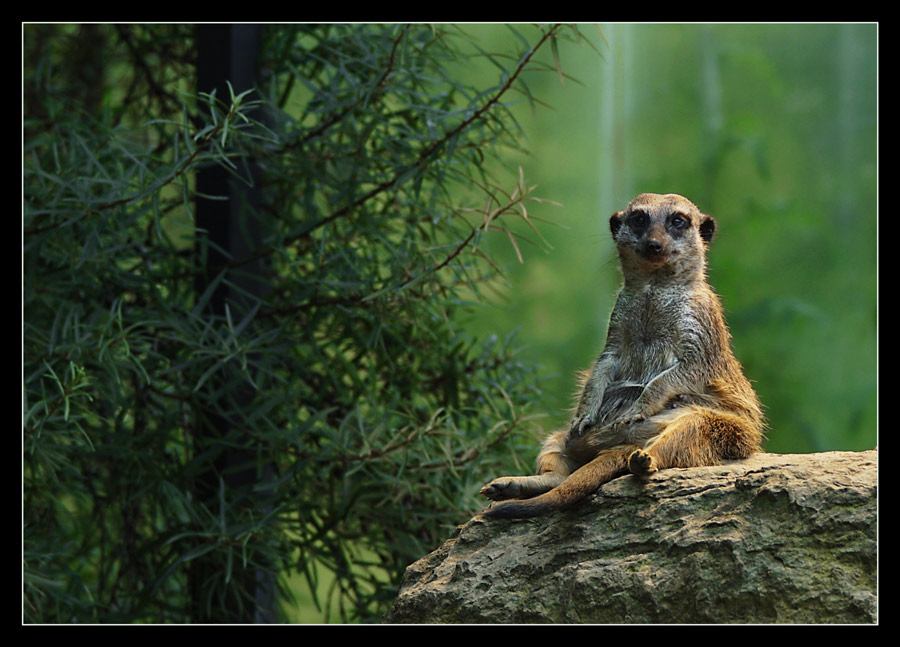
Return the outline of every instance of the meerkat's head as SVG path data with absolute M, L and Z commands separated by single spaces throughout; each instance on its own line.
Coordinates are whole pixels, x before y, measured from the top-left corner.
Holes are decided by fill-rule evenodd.
M 625 209 L 612 215 L 610 222 L 611 231 L 625 273 L 655 274 L 667 276 L 705 271 L 705 254 L 716 230 L 716 221 L 710 216 L 702 213 L 691 201 L 677 194 L 657 194 L 643 193 L 632 200 Z

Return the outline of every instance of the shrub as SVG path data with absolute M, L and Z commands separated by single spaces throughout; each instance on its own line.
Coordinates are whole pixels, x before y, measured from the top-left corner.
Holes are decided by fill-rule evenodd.
M 539 392 L 533 368 L 519 361 L 510 339 L 472 339 L 459 324 L 459 312 L 471 305 L 498 270 L 478 243 L 493 229 L 517 241 L 513 220 L 533 226 L 527 205 L 536 199 L 520 174 L 495 164 L 520 136 L 507 104 L 515 94 L 531 99 L 524 81 L 529 70 L 556 68 L 537 60 L 536 52 L 580 36 L 576 28 L 538 26 L 519 52 L 490 55 L 452 26 L 295 25 L 263 27 L 256 87 L 211 91 L 196 88 L 197 35 L 191 26 L 25 25 L 23 372 L 24 615 L 30 622 L 237 622 L 274 619 L 271 584 L 289 601 L 287 576 L 298 571 L 314 586 L 323 569 L 335 575 L 332 596 L 315 602 L 346 620 L 375 620 L 386 610 L 405 567 L 434 547 L 478 506 L 477 487 L 491 474 L 528 468 L 516 450 L 527 443 Z M 497 66 L 496 83 L 480 89 L 460 80 L 466 50 Z M 226 183 L 207 182 L 225 170 Z

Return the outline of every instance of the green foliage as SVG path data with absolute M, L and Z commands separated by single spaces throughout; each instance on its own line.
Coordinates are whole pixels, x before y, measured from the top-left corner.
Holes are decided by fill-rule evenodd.
M 604 342 L 606 323 L 620 278 L 607 224 L 609 215 L 641 191 L 682 193 L 718 219 L 719 231 L 710 251 L 710 281 L 722 296 L 737 355 L 761 396 L 771 428 L 767 448 L 775 453 L 871 449 L 877 442 L 877 24 L 619 24 L 602 26 L 606 42 L 603 60 L 577 47 L 561 51 L 562 64 L 584 85 L 560 82 L 550 73 L 532 83 L 532 90 L 554 108 L 533 117 L 526 108 L 515 113 L 528 136 L 527 174 L 542 191 L 565 205 L 552 213 L 559 225 L 543 231 L 553 251 L 529 255 L 520 266 L 513 253 L 498 246 L 490 252 L 510 266 L 505 307 L 478 313 L 470 330 L 499 331 L 516 329 L 526 357 L 542 365 L 544 403 L 551 415 L 546 425 L 561 424 L 571 403 L 575 371 L 586 369 Z M 493 39 L 504 32 L 502 26 L 491 26 Z
M 33 622 L 185 622 L 208 617 L 231 619 L 235 604 L 257 604 L 251 576 L 270 571 L 289 604 L 288 582 L 306 579 L 328 619 L 377 619 L 408 563 L 433 549 L 481 503 L 475 493 L 488 476 L 531 470 L 541 409 L 559 423 L 570 403 L 573 377 L 601 347 L 618 276 L 606 226 L 608 215 L 640 190 L 682 192 L 718 218 L 721 231 L 711 251 L 711 278 L 724 301 L 737 352 L 767 407 L 772 452 L 871 448 L 876 416 L 876 25 L 810 25 L 614 25 L 603 28 L 600 58 L 583 35 L 570 27 L 301 25 L 266 27 L 259 91 L 239 97 L 197 95 L 195 28 L 182 25 L 26 25 L 24 29 L 23 469 L 24 615 Z M 243 178 L 250 162 L 261 170 L 262 204 L 245 209 L 247 222 L 262 231 L 259 244 L 198 281 L 211 248 L 195 222 L 198 171 L 216 164 Z M 566 226 L 535 232 L 532 183 L 564 206 L 552 216 Z M 207 307 L 222 285 L 231 290 L 228 310 L 212 316 Z M 209 422 L 225 419 L 228 435 L 208 438 Z M 255 476 L 247 487 L 232 484 L 245 467 Z M 500 293 L 503 307 L 472 307 Z M 512 268 L 501 292 L 498 268 Z M 221 467 L 237 451 L 244 464 Z
M 489 474 L 528 470 L 534 450 L 523 451 L 539 392 L 533 368 L 520 360 L 510 338 L 473 339 L 457 321 L 497 269 L 483 246 L 486 233 L 497 229 L 517 245 L 512 220 L 533 227 L 527 204 L 536 199 L 517 170 L 498 171 L 497 154 L 518 147 L 519 131 L 507 104 L 514 96 L 533 99 L 524 81 L 532 69 L 558 70 L 556 63 L 538 64 L 535 52 L 581 36 L 576 28 L 539 27 L 506 53 L 486 53 L 458 29 L 426 26 L 304 25 L 265 28 L 259 91 L 224 97 L 194 92 L 195 37 L 191 26 L 25 25 L 23 422 L 24 614 L 32 622 L 188 622 L 198 618 L 230 619 L 257 601 L 252 577 L 269 571 L 286 599 L 288 574 L 302 572 L 313 586 L 323 568 L 336 576 L 330 599 L 316 602 L 345 620 L 377 620 L 392 597 L 405 567 L 444 539 L 449 529 L 480 506 L 476 490 Z M 251 161 L 261 169 L 262 204 L 244 204 L 245 219 L 263 232 L 259 246 L 219 267 L 205 291 L 196 290 L 208 243 L 194 223 L 197 172 L 218 164 L 240 178 Z M 474 88 L 448 72 L 466 56 L 495 67 L 491 84 Z M 234 295 L 222 315 L 211 315 L 206 305 L 219 284 Z M 221 436 L 209 438 L 202 432 L 213 421 L 226 421 Z M 246 486 L 231 486 L 233 474 L 253 474 Z M 236 452 L 242 463 L 223 467 L 222 457 Z M 262 282 L 263 290 L 246 290 L 247 280 Z

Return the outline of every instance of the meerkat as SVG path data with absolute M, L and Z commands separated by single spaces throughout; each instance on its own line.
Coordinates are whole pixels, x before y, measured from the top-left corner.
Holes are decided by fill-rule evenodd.
M 589 497 L 604 483 L 628 473 L 644 478 L 662 469 L 717 465 L 723 460 L 744 458 L 761 451 L 765 425 L 760 402 L 731 348 L 731 341 L 720 300 L 706 280 L 706 253 L 717 227 L 715 220 L 681 195 L 642 194 L 633 199 L 624 210 L 613 213 L 609 223 L 624 280 L 611 314 L 605 347 L 590 370 L 581 375 L 580 394 L 569 426 L 548 436 L 537 458 L 537 475 L 500 477 L 485 485 L 480 492 L 495 503 L 484 511 L 485 516 L 509 518 L 533 517 L 571 506 Z

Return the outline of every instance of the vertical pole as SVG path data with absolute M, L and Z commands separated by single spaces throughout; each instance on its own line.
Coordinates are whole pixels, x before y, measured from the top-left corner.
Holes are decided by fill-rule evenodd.
M 255 216 L 259 205 L 259 171 L 251 161 L 237 170 L 247 181 L 235 178 L 218 164 L 199 170 L 196 188 L 201 195 L 226 196 L 228 200 L 214 200 L 197 197 L 196 218 L 198 230 L 206 233 L 205 239 L 198 241 L 198 278 L 195 285 L 198 295 L 203 293 L 228 261 L 247 257 L 260 241 L 260 235 Z M 252 454 L 232 447 L 214 447 L 223 437 L 235 431 L 241 418 L 239 408 L 250 400 L 240 374 L 228 373 L 209 383 L 209 388 L 221 392 L 212 410 L 197 412 L 197 454 L 213 448 L 209 455 L 214 456 L 206 472 L 195 482 L 195 495 L 204 502 L 216 502 L 223 487 L 225 503 L 231 501 L 236 490 L 250 486 L 256 478 Z M 197 91 L 216 92 L 216 97 L 227 104 L 230 96 L 227 80 L 236 95 L 255 86 L 257 59 L 261 43 L 261 25 L 198 25 Z M 275 622 L 274 581 L 261 570 L 242 570 L 235 559 L 233 576 L 241 588 L 255 593 L 252 607 L 232 596 L 221 603 L 207 604 L 210 578 L 215 576 L 215 563 L 200 557 L 191 563 L 192 622 Z M 253 305 L 254 297 L 263 295 L 265 288 L 260 276 L 262 260 L 230 271 L 215 289 L 207 305 L 207 316 L 224 316 L 227 304 L 233 321 L 240 321 Z

